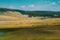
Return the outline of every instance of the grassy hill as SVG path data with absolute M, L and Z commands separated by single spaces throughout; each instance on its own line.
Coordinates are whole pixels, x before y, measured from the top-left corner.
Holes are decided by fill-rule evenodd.
M 60 12 L 46 11 L 25 11 L 12 9 L 0 8 L 0 40 L 60 40 Z M 33 17 L 32 18 L 32 16 L 33 16 Z M 46 18 L 46 16 L 47 16 L 47 17 Z
M 53 11 L 27 11 L 21 10 L 15 9 L 17 10 L 13 9 L 9 9 L 5 8 L 0 8 L 0 12 L 12 11 L 21 12 L 23 14 L 27 14 L 31 17 L 32 16 L 36 17 L 34 16 L 42 16 L 47 17 L 45 16 L 50 17 L 60 17 L 60 11 L 55 11 L 57 12 Z
M 46 11 L 28 11 L 16 10 L 12 9 L 0 8 L 0 28 L 16 28 L 27 27 L 31 27 L 44 26 L 55 26 L 55 25 L 59 26 L 60 24 L 60 20 L 59 16 L 56 15 L 60 14 L 58 12 Z M 32 16 L 34 17 L 31 17 Z M 51 19 L 51 17 L 52 17 L 52 18 Z

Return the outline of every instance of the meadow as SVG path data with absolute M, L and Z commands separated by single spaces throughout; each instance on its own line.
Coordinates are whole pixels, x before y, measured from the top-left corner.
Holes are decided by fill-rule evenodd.
M 60 40 L 60 26 L 44 26 L 46 27 L 42 26 L 41 27 L 37 27 L 33 28 L 35 27 L 31 28 L 32 27 L 28 28 L 10 28 L 4 29 L 0 29 L 0 40 Z
M 26 19 L 22 20 L 24 19 L 20 20 L 10 21 L 12 20 L 8 21 L 10 20 L 4 21 L 6 20 L 0 21 L 0 28 L 20 28 L 31 27 L 44 26 L 60 26 L 60 18 L 53 18 L 41 19 L 34 19 L 30 18 L 32 19 L 27 18 Z
M 34 21 L 29 22 L 31 21 L 0 21 L 1 25 L 0 23 L 0 40 L 60 40 L 60 19 L 58 18 L 50 18 L 48 19 L 41 19 L 40 21 L 40 19 L 37 21 L 38 20 Z M 50 20 L 51 20 L 51 21 L 50 22 Z
M 12 12 L 8 11 L 10 12 L 2 13 L 0 16 L 0 40 L 60 40 L 60 18 L 55 18 L 41 17 L 28 17 L 28 15 L 24 15 L 20 14 L 17 12 Z M 14 15 L 14 13 L 15 13 L 15 14 Z

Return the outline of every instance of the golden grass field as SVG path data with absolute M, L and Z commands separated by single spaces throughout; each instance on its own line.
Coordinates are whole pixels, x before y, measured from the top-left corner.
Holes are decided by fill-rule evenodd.
M 14 12 L 8 11 L 9 12 L 5 12 L 0 15 L 0 28 L 15 28 L 28 27 L 28 26 L 31 27 L 35 26 L 33 27 L 38 26 L 45 26 L 48 25 L 46 26 L 50 25 L 48 26 L 60 25 L 60 18 L 48 18 L 44 19 L 46 18 L 41 19 L 41 17 L 28 17 L 28 15 L 22 15 L 22 14 L 18 12 Z
M 17 12 L 12 12 L 8 11 L 10 12 L 6 12 L 0 15 L 0 40 L 60 40 L 60 18 L 48 18 L 34 17 L 28 17 L 28 15 L 24 15 L 20 14 Z M 14 13 L 15 13 L 15 14 L 14 15 Z
M 60 25 L 60 18 L 50 18 L 46 19 L 42 19 L 44 20 L 40 19 L 32 19 L 34 20 L 30 19 L 25 20 L 27 19 L 22 20 L 24 19 L 20 20 L 17 20 L 19 19 L 15 20 L 14 19 L 5 21 L 4 20 L 2 21 L 0 21 L 0 28 L 17 28 L 26 27 L 30 26 L 28 27 L 39 26 L 47 26 L 45 25 L 50 26 Z

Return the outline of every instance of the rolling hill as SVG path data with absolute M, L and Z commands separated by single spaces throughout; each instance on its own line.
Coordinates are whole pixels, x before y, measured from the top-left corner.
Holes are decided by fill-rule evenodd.
M 3 8 L 0 8 L 0 28 L 16 28 L 27 27 L 31 27 L 44 26 L 57 26 L 55 25 L 59 26 L 60 24 L 60 20 L 59 16 L 56 15 L 60 13 L 56 13 L 55 15 L 55 12 L 49 11 L 50 12 L 46 11 L 24 11 L 20 10 L 8 9 L 4 8 L 6 9 Z M 50 16 L 53 15 L 55 16 Z M 52 17 L 52 18 L 51 19 L 51 17 Z
M 4 8 L 0 8 L 0 12 L 12 11 L 19 12 L 22 14 L 26 14 L 30 16 L 28 17 L 35 16 L 33 17 L 40 16 L 38 17 L 42 16 L 47 17 L 45 16 L 50 17 L 59 17 L 60 19 L 60 11 L 27 11 L 15 9 L 10 9 Z

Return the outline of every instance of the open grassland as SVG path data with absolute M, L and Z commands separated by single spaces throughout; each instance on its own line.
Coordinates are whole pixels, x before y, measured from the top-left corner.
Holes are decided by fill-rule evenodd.
M 60 18 L 48 18 L 34 17 L 28 17 L 28 15 L 23 15 L 19 13 L 13 12 L 5 12 L 7 13 L 2 13 L 0 16 L 0 40 L 60 40 Z
M 0 21 L 0 28 L 17 28 L 26 27 L 30 27 L 43 26 L 60 26 L 60 18 L 50 18 L 46 19 L 32 19 L 34 20 L 30 19 L 25 20 L 27 19 L 23 20 L 10 21 Z
M 0 40 L 60 40 L 60 26 L 46 26 L 44 27 L 40 26 L 42 27 L 29 28 L 10 28 L 4 29 L 0 29 Z M 2 33 L 2 34 L 1 35 L 1 33 Z
M 60 18 L 50 18 L 46 17 L 48 18 L 42 17 L 30 17 L 27 15 L 22 15 L 22 14 L 18 12 L 6 11 L 8 12 L 0 13 L 0 28 L 19 28 L 24 27 L 22 28 L 26 27 L 30 27 L 43 26 L 57 26 L 55 25 L 59 26 L 60 24 Z
M 60 18 L 49 18 L 47 19 L 40 19 L 36 20 L 38 19 L 32 20 L 26 20 L 12 21 L 0 21 L 0 40 L 60 40 Z M 6 28 L 7 28 L 7 29 L 6 30 Z

